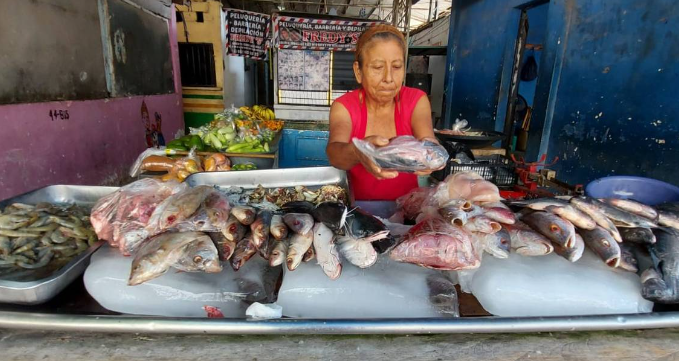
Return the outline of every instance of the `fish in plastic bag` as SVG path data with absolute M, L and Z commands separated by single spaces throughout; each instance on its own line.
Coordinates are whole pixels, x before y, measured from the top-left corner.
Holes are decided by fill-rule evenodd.
M 481 262 L 478 254 L 474 248 L 474 243 L 469 233 L 460 227 L 454 226 L 440 218 L 428 218 L 415 225 L 404 237 L 403 241 L 390 252 L 390 257 L 397 261 L 416 264 L 427 268 L 447 270 L 457 270 L 477 268 Z
M 214 193 L 214 188 L 209 186 L 199 186 L 194 188 L 190 188 L 182 192 L 177 193 L 165 199 L 154 211 L 148 222 L 147 229 L 150 235 L 158 234 L 170 228 L 176 227 L 180 223 L 184 221 L 194 214 L 207 198 L 210 195 Z
M 230 207 L 228 198 L 218 191 L 213 188 L 208 195 L 205 200 L 191 217 L 177 224 L 176 228 L 180 231 L 223 232 L 226 232 L 230 213 Z
M 366 155 L 377 165 L 383 169 L 394 170 L 402 172 L 411 172 L 432 170 L 432 171 L 444 168 L 449 157 L 447 152 L 444 147 L 434 142 L 427 140 L 418 140 L 412 136 L 398 136 L 390 140 L 388 145 L 381 147 L 376 147 L 372 144 L 366 141 L 354 138 L 353 143 L 359 151 Z

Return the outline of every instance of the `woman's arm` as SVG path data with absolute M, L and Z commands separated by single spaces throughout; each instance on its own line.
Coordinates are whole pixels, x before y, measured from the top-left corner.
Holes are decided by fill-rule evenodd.
M 423 94 L 417 102 L 412 114 L 411 125 L 414 137 L 421 140 L 426 138 L 438 143 L 434 134 L 431 113 L 431 106 L 427 96 Z
M 326 153 L 330 163 L 333 167 L 344 170 L 349 170 L 359 163 L 363 164 L 364 168 L 378 179 L 391 178 L 398 176 L 398 172 L 394 171 L 385 171 L 372 162 L 368 157 L 359 152 L 351 141 L 352 124 L 350 115 L 346 108 L 340 103 L 334 102 L 331 107 L 329 121 L 329 138 Z M 371 142 L 377 146 L 383 146 L 388 144 L 388 139 L 377 136 L 370 136 L 363 140 Z

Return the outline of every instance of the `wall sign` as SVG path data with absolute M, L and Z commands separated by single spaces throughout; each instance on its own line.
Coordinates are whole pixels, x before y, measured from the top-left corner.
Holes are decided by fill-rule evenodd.
M 361 33 L 377 22 L 369 21 L 334 20 L 306 18 L 283 16 L 276 16 L 274 19 L 274 35 L 277 46 L 281 49 L 302 49 L 334 51 L 354 51 L 356 44 Z
M 271 20 L 269 15 L 234 9 L 227 9 L 225 25 L 226 29 L 226 36 L 225 43 L 227 55 L 248 57 L 254 59 L 261 60 L 266 59 L 267 52 L 269 44 L 269 35 Z

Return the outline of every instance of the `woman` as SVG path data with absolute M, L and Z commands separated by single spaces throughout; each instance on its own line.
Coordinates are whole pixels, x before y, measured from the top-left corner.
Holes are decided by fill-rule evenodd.
M 343 95 L 332 104 L 330 111 L 330 132 L 328 145 L 326 150 L 331 166 L 348 171 L 356 200 L 393 200 L 418 186 L 417 176 L 430 173 L 407 174 L 381 168 L 357 150 L 351 141 L 354 138 L 363 139 L 377 146 L 385 146 L 394 136 L 411 135 L 419 139 L 428 138 L 435 141 L 431 118 L 431 106 L 425 93 L 417 89 L 402 86 L 405 75 L 405 65 L 406 43 L 404 37 L 395 27 L 388 25 L 376 25 L 365 31 L 358 40 L 353 67 L 356 79 L 362 88 Z

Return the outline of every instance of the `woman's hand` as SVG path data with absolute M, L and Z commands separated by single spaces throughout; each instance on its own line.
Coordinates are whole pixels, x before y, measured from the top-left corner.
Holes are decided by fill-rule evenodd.
M 372 160 L 361 152 L 354 146 L 353 147 L 354 153 L 356 157 L 366 170 L 378 179 L 390 179 L 395 178 L 399 175 L 397 171 L 389 170 L 385 170 L 381 168 L 376 164 Z M 376 147 L 381 147 L 386 145 L 389 143 L 389 139 L 379 136 L 370 136 L 363 139 L 363 140 L 372 144 Z

